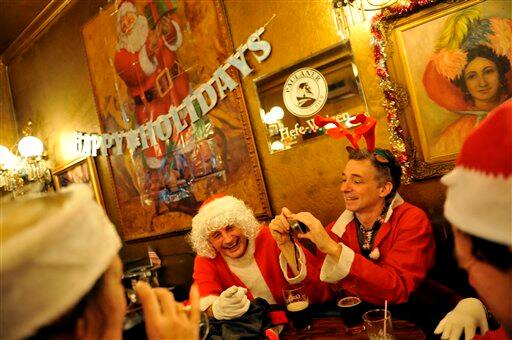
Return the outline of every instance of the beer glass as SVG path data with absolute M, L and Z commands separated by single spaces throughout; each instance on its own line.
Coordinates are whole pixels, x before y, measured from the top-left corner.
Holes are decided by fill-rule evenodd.
M 355 334 L 363 332 L 364 330 L 362 315 L 364 310 L 364 307 L 361 299 L 355 296 L 348 296 L 340 298 L 337 302 L 338 310 L 344 322 L 345 327 L 348 334 Z
M 371 310 L 363 314 L 363 319 L 366 331 L 368 336 L 370 340 L 393 340 L 395 339 L 393 334 L 392 327 L 391 313 L 382 309 L 374 309 L 376 310 Z
M 304 284 L 296 284 L 294 285 L 290 285 L 284 288 L 283 289 L 283 295 L 286 305 L 288 313 L 288 317 L 292 320 L 293 325 L 297 330 L 308 329 L 311 324 L 311 317 L 308 309 L 309 305 L 308 297 L 305 292 Z

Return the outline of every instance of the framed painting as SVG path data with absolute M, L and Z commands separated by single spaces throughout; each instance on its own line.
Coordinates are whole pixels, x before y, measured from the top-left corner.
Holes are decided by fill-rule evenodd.
M 82 32 L 94 95 L 102 132 L 110 133 L 137 128 L 168 113 L 170 108 L 179 106 L 192 91 L 208 81 L 213 73 L 233 51 L 232 45 L 222 3 L 217 0 L 178 1 L 174 0 L 118 1 L 105 8 L 82 28 Z M 122 156 L 109 155 L 121 220 L 120 229 L 126 241 L 190 229 L 192 219 L 205 199 L 219 193 L 234 195 L 248 204 L 259 218 L 270 218 L 270 208 L 241 87 L 237 85 L 222 101 L 218 101 L 212 110 L 181 132 L 175 131 L 166 142 L 159 142 L 142 150 L 126 151 Z M 226 72 L 240 85 L 240 78 L 236 71 L 230 69 Z
M 87 183 L 92 188 L 97 202 L 104 207 L 104 202 L 95 161 L 93 157 L 82 157 L 66 165 L 56 169 L 52 172 L 53 182 L 55 190 L 59 190 L 72 184 L 77 183 Z
M 392 82 L 400 88 L 405 89 L 408 96 L 408 103 L 404 103 L 401 118 L 411 152 L 411 164 L 413 177 L 418 179 L 442 175 L 453 166 L 453 162 L 465 138 L 486 117 L 487 113 L 512 95 L 512 78 L 511 65 L 512 57 L 510 39 L 512 32 L 512 3 L 507 1 L 491 0 L 472 0 L 438 4 L 409 16 L 388 22 L 384 33 L 388 38 L 387 70 Z M 382 81 L 384 91 L 389 85 Z

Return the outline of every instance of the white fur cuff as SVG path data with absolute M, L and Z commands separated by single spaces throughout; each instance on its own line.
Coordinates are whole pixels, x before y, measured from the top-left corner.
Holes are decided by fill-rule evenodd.
M 348 275 L 355 256 L 355 254 L 353 250 L 347 246 L 341 243 L 338 243 L 342 245 L 342 251 L 338 260 L 329 255 L 327 255 L 323 263 L 320 274 L 320 280 L 329 283 L 336 283 L 344 278 Z
M 289 284 L 295 284 L 299 283 L 303 281 L 307 275 L 306 259 L 302 249 L 299 246 L 295 245 L 298 249 L 299 253 L 299 257 L 300 271 L 298 275 L 294 277 L 290 278 L 288 275 L 288 263 L 285 257 L 282 253 L 280 253 L 279 258 L 280 267 L 286 280 L 287 280 Z
M 153 61 L 150 60 L 148 55 L 146 49 L 145 45 L 143 45 L 139 53 L 139 62 L 142 69 L 144 73 L 148 76 L 152 74 L 156 71 L 157 67 L 157 63 L 156 59 Z

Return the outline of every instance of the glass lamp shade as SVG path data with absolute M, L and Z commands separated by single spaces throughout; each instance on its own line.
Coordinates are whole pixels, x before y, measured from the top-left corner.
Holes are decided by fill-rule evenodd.
M 0 145 L 0 163 L 3 163 L 3 160 L 10 154 L 11 154 L 10 150 L 5 146 L 4 145 Z
M 270 112 L 276 121 L 282 119 L 284 116 L 284 110 L 279 106 L 275 106 L 271 108 Z
M 2 145 L 0 145 L 0 163 L 4 169 L 12 170 L 16 168 L 17 167 L 19 163 L 19 159 L 13 154 L 12 154 L 8 148 Z
M 33 136 L 26 136 L 21 139 L 18 144 L 18 150 L 20 154 L 24 157 L 28 157 L 41 156 L 43 153 L 44 148 L 43 147 L 43 143 L 37 138 Z
M 274 141 L 271 145 L 271 150 L 275 151 L 284 150 L 285 146 L 284 145 L 281 141 Z
M 281 107 L 277 106 L 275 106 L 271 108 L 271 110 L 264 116 L 263 120 L 267 125 L 276 123 L 277 121 L 281 120 L 284 116 L 284 111 Z

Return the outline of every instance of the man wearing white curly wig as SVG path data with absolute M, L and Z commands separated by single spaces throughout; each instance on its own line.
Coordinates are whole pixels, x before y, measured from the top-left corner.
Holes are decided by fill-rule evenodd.
M 299 245 L 294 243 L 287 232 L 276 226 L 272 229 L 259 223 L 252 212 L 243 201 L 231 196 L 214 196 L 205 202 L 192 221 L 192 228 L 189 238 L 192 248 L 197 254 L 195 261 L 193 278 L 199 289 L 201 310 L 207 311 L 218 320 L 230 320 L 241 316 L 249 309 L 250 301 L 258 296 L 271 304 L 284 304 L 281 289 L 289 284 L 304 283 L 311 302 L 324 302 L 330 297 L 329 290 L 326 285 L 314 279 L 320 276 L 313 255 Z

